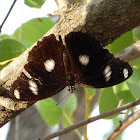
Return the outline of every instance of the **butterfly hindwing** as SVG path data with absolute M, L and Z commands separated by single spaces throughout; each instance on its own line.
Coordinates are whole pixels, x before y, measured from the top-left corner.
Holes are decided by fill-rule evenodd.
M 87 34 L 79 32 L 71 32 L 65 39 L 67 52 L 68 52 L 71 62 L 73 73 L 75 76 L 76 83 L 88 87 L 102 88 L 112 86 L 122 82 L 131 76 L 132 72 L 132 68 L 131 67 L 128 63 L 121 60 L 117 58 L 114 58 L 113 54 L 111 54 L 108 50 L 103 48 L 100 44 L 95 38 L 91 37 Z
M 37 46 L 33 47 L 33 48 L 29 53 L 28 60 L 27 64 L 25 64 L 23 71 L 19 77 L 15 80 L 10 89 L 10 96 L 15 99 L 32 101 L 33 100 L 38 100 L 46 98 L 51 96 L 57 93 L 61 90 L 66 86 L 65 73 L 62 57 L 62 45 L 60 41 L 57 41 L 54 35 L 49 35 L 51 36 L 44 37 L 43 40 L 37 43 Z

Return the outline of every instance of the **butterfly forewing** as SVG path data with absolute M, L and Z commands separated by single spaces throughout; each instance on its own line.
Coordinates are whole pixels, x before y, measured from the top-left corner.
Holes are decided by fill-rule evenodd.
M 61 42 L 57 41 L 54 35 L 49 35 L 51 36 L 44 37 L 42 41 L 37 43 L 37 46 L 33 47 L 33 48 L 29 53 L 28 59 L 28 63 L 25 65 L 22 73 L 12 85 L 10 89 L 10 96 L 13 98 L 21 100 L 29 100 L 27 101 L 34 100 L 38 100 L 46 98 L 51 96 L 57 93 L 61 90 L 66 86 L 65 73 L 62 57 L 62 46 Z
M 132 68 L 131 67 L 128 63 L 123 61 L 119 59 L 114 58 L 113 54 L 112 54 L 107 50 L 102 48 L 100 44 L 95 38 L 91 37 L 87 34 L 79 32 L 71 32 L 65 39 L 67 52 L 68 52 L 71 62 L 73 73 L 74 74 L 76 78 L 75 79 L 76 83 L 88 87 L 102 88 L 112 86 L 122 82 L 131 76 L 132 72 Z

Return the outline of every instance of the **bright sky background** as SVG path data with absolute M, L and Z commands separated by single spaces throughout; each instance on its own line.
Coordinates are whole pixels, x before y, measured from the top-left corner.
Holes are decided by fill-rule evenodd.
M 58 9 L 56 4 L 55 4 L 54 0 L 47 0 L 41 8 L 42 9 L 31 8 L 29 7 L 24 4 L 24 0 L 17 0 L 17 1 L 14 6 L 7 20 L 2 29 L 2 34 L 6 33 L 8 34 L 12 34 L 15 30 L 18 27 L 23 23 L 24 23 L 33 18 L 40 17 L 45 17 L 46 15 L 47 14 L 52 13 Z M 10 8 L 13 2 L 13 0 L 0 0 L 0 24 L 1 24 Z
M 29 20 L 36 17 L 43 17 L 47 15 L 45 14 L 52 13 L 55 11 L 57 11 L 57 6 L 54 1 L 55 0 L 47 0 L 41 9 L 37 9 L 28 7 L 29 6 L 24 5 L 24 0 L 17 0 L 17 1 L 14 7 L 7 20 L 2 29 L 2 34 L 11 34 L 23 23 L 24 23 Z M 88 127 L 88 134 L 89 140 L 103 140 L 102 136 L 106 133 L 111 129 L 112 123 L 110 120 L 100 120 L 90 124 Z M 132 125 L 126 130 L 123 136 L 123 140 L 133 140 L 131 139 L 139 140 L 140 122 L 137 121 L 137 122 Z M 13 2 L 13 0 L 0 0 L 0 24 L 1 24 L 5 17 L 9 9 Z M 1 140 L 5 140 L 6 129 L 7 131 L 8 129 L 9 124 L 0 129 L 0 138 Z M 95 115 L 99 114 L 98 109 L 99 108 L 97 108 L 93 115 Z

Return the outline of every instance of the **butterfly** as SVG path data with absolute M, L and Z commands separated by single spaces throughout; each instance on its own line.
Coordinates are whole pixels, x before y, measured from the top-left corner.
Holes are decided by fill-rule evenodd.
M 131 67 L 128 63 L 124 61 L 114 57 L 108 50 L 103 48 L 101 44 L 97 40 L 86 33 L 78 32 L 72 32 L 65 36 L 64 43 L 63 43 L 60 35 L 59 40 L 57 40 L 54 34 L 52 34 L 43 38 L 42 41 L 38 41 L 36 46 L 33 47 L 28 56 L 27 62 L 24 67 L 22 72 L 19 76 L 13 83 L 10 88 L 9 94 L 11 98 L 16 100 L 31 101 L 35 101 L 50 97 L 59 92 L 68 85 L 68 89 L 71 93 L 75 91 L 75 84 L 77 84 L 85 87 L 96 88 L 103 88 L 112 86 L 120 83 L 127 79 L 131 76 L 133 71 Z

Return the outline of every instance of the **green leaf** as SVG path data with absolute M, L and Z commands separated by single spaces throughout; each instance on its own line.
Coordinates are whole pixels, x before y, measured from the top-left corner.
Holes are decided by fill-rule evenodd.
M 117 95 L 121 101 L 122 98 L 123 100 L 123 104 L 125 104 L 135 101 L 135 98 L 134 97 L 130 91 L 131 90 L 123 90 L 125 91 L 120 91 Z
M 135 98 L 129 89 L 129 88 L 126 83 L 127 82 L 123 82 L 119 84 L 114 86 L 113 87 L 114 94 L 120 99 L 118 100 L 123 100 L 123 104 L 124 104 L 137 100 Z
M 26 48 L 24 45 L 17 41 L 13 39 L 3 39 L 5 40 L 1 40 L 0 53 L 1 51 L 0 60 L 1 61 L 2 61 L 10 59 L 18 56 L 27 49 Z
M 129 90 L 128 86 L 127 86 L 126 82 L 123 82 L 114 86 L 113 87 L 114 94 L 116 94 L 123 90 Z
M 87 93 L 90 94 L 92 96 L 96 95 L 95 94 L 95 89 L 91 88 L 87 88 L 85 89 L 89 92 Z
M 39 8 L 41 8 L 42 4 L 43 5 L 46 0 L 25 0 L 25 4 L 30 7 Z
M 108 49 L 113 53 L 114 53 L 114 54 L 119 52 L 131 45 L 133 42 L 133 38 L 132 31 L 130 31 L 124 34 L 119 38 L 113 42 L 113 43 L 108 45 L 107 48 Z
M 54 126 L 55 125 L 59 122 L 61 115 L 61 107 L 57 105 L 55 101 L 51 98 L 49 98 L 39 101 L 39 111 L 43 119 L 46 123 L 47 124 L 50 126 Z
M 75 95 L 73 94 L 71 94 L 66 103 L 64 109 L 68 115 L 70 115 L 76 110 L 77 106 L 77 100 Z
M 136 41 L 140 40 L 140 26 L 134 29 L 133 30 L 133 36 L 135 41 Z
M 113 109 L 117 107 L 119 102 L 119 101 L 116 95 L 114 94 L 113 89 L 114 88 L 111 87 L 107 88 L 103 89 L 103 90 L 100 95 L 99 100 L 99 108 L 100 114 L 104 113 Z M 113 115 L 108 117 L 105 119 L 110 119 L 117 116 L 118 115 Z
M 140 98 L 140 78 L 139 80 L 138 75 L 136 71 L 134 70 L 133 69 L 133 73 L 131 77 L 126 81 L 128 86 L 133 94 L 133 95 L 136 99 L 139 98 Z
M 130 62 L 131 66 L 135 66 L 135 70 L 136 69 L 140 68 L 140 58 L 135 59 L 134 61 Z
M 67 101 L 65 105 L 64 110 L 70 120 L 73 121 L 73 114 L 77 107 L 77 99 L 75 95 L 73 94 L 71 94 L 71 95 Z M 66 117 L 65 116 L 64 114 L 63 119 L 63 127 L 67 127 L 71 124 L 69 124 Z
M 137 74 L 138 79 L 140 79 L 140 65 L 136 65 L 133 69 Z
M 49 18 L 35 18 L 37 19 L 33 19 L 27 22 L 22 25 L 22 42 L 25 42 L 23 43 L 28 42 L 30 45 L 29 46 L 36 42 L 39 38 L 40 38 L 49 30 L 54 26 L 54 22 Z M 17 40 L 19 40 L 19 32 L 20 28 L 19 28 L 14 32 L 13 37 L 14 38 Z
M 0 34 L 0 39 L 11 39 L 11 36 L 10 36 L 6 34 L 2 34 L 1 36 Z

